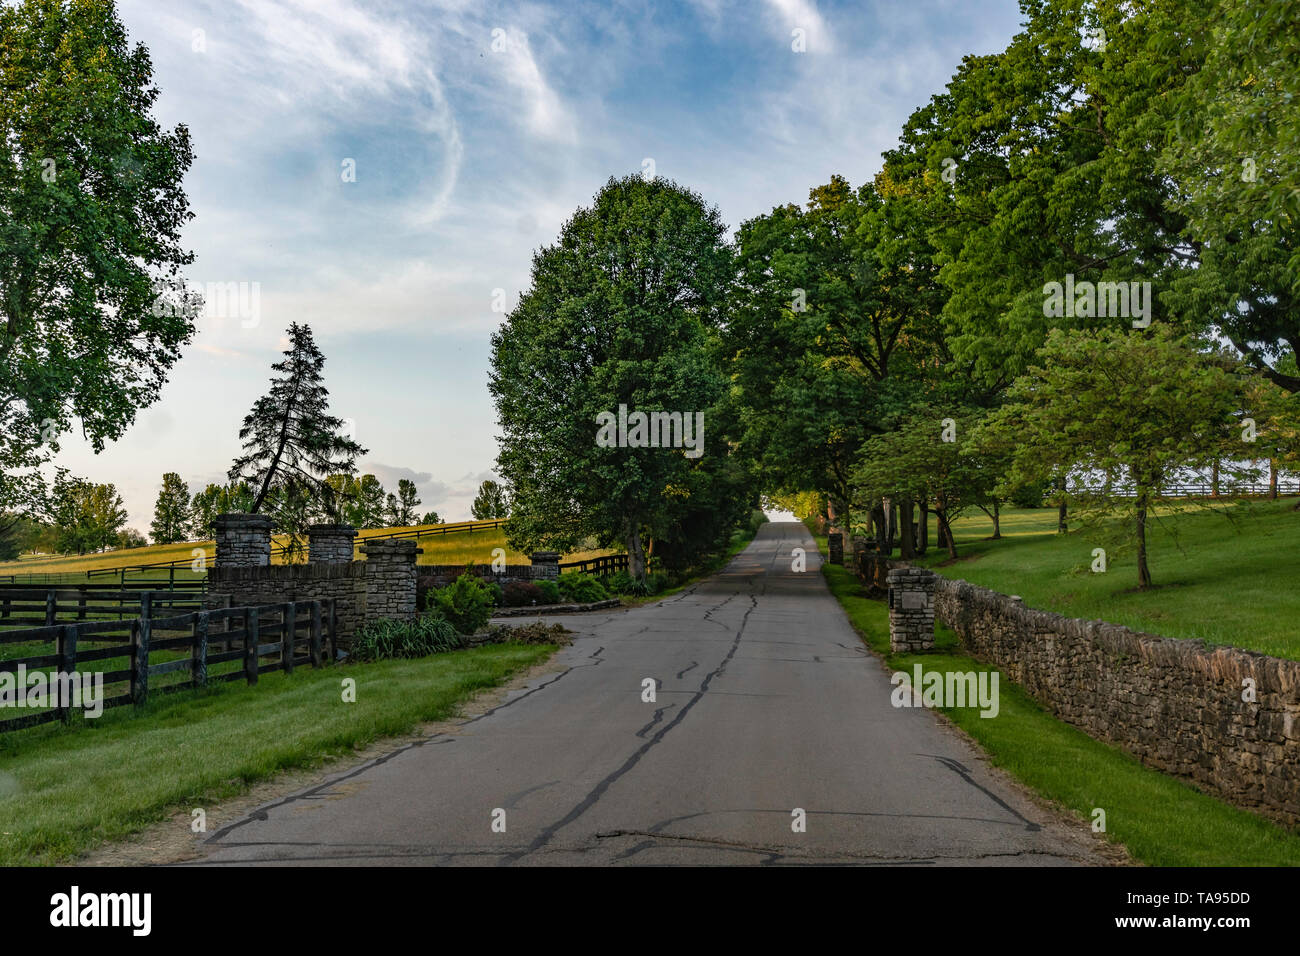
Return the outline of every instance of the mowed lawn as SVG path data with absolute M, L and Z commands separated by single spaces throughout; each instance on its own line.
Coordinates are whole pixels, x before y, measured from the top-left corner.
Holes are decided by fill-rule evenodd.
M 1149 565 L 1155 588 L 1139 593 L 1134 554 L 1117 554 L 1105 542 L 1077 529 L 1057 535 L 1055 508 L 1009 510 L 1001 516 L 1002 540 L 991 540 L 992 522 L 979 511 L 970 512 L 953 524 L 960 558 L 950 563 L 945 552 L 934 547 L 932 526 L 930 551 L 920 562 L 951 578 L 960 578 L 1003 593 L 1020 595 L 1030 606 L 1074 617 L 1102 619 L 1167 637 L 1194 638 L 1256 650 L 1278 657 L 1300 660 L 1300 517 L 1295 498 L 1219 505 L 1153 523 L 1149 533 Z M 1101 574 L 1090 571 L 1094 547 L 1107 547 L 1107 571 Z
M 449 718 L 463 700 L 550 656 L 555 646 L 501 644 L 415 659 L 297 669 L 291 676 L 279 672 L 262 675 L 255 687 L 236 682 L 185 695 L 154 697 L 142 711 L 121 708 L 70 726 L 50 725 L 0 736 L 0 866 L 65 863 L 100 843 L 125 836 L 181 810 L 210 807 L 285 769 L 311 767 L 382 737 L 410 732 L 418 723 Z M 355 704 L 343 701 L 343 678 L 355 679 Z
M 85 572 L 146 564 L 195 560 L 194 550 L 200 548 L 209 564 L 215 555 L 214 542 L 208 540 L 169 545 L 160 545 L 88 555 L 53 555 L 29 556 L 13 562 L 0 562 L 0 576 L 34 574 L 57 575 L 61 578 L 47 583 L 74 583 L 85 580 Z M 495 549 L 504 549 L 509 564 L 529 564 L 528 556 L 509 548 L 501 528 L 483 528 L 441 533 L 436 524 L 406 528 L 369 529 L 358 532 L 356 558 L 363 558 L 358 549 L 368 537 L 399 531 L 427 531 L 416 539 L 423 552 L 418 559 L 419 564 L 463 564 L 471 562 L 487 564 L 493 560 Z M 567 554 L 562 560 L 577 561 L 613 553 L 607 549 L 582 549 Z M 177 568 L 177 581 L 196 579 L 201 576 L 186 568 Z M 154 569 L 142 574 L 149 577 L 167 576 L 167 569 Z M 277 547 L 284 545 L 284 536 L 276 536 L 272 544 Z M 281 563 L 284 556 L 273 553 L 272 562 Z M 103 576 L 100 581 L 112 581 L 111 576 Z

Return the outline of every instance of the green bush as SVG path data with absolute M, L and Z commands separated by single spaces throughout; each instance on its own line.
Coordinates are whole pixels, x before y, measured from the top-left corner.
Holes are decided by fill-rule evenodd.
M 627 571 L 618 571 L 608 576 L 604 581 L 604 585 L 609 592 L 615 594 L 629 594 L 632 587 L 632 579 Z
M 463 647 L 463 640 L 452 624 L 438 614 L 427 614 L 417 620 L 409 621 L 383 619 L 365 624 L 355 632 L 348 659 L 355 661 L 374 661 L 386 659 L 422 657 Z
M 580 572 L 573 571 L 561 574 L 558 580 L 558 586 L 563 599 L 570 603 L 590 603 L 606 599 L 609 595 L 604 586 L 593 576 Z
M 665 572 L 660 571 L 647 575 L 647 589 L 650 594 L 657 594 L 663 591 L 669 586 L 670 576 Z
M 560 602 L 561 598 L 561 594 L 559 586 L 553 580 L 543 579 L 535 582 L 538 589 L 542 594 L 543 603 L 548 604 L 556 604 Z
M 430 591 L 428 599 L 433 608 L 449 621 L 460 634 L 472 635 L 487 624 L 496 603 L 497 588 L 492 584 L 486 583 L 469 571 L 461 574 L 452 584 Z

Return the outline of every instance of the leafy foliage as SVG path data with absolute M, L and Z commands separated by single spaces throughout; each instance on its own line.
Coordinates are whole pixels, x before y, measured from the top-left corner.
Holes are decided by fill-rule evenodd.
M 449 621 L 436 614 L 425 614 L 411 621 L 384 619 L 367 623 L 356 630 L 349 655 L 349 661 L 363 662 L 397 658 L 417 658 L 464 647 L 463 638 Z
M 491 616 L 496 601 L 494 588 L 485 583 L 475 574 L 467 570 L 452 583 L 444 587 L 430 590 L 427 599 L 432 608 L 438 610 L 462 635 L 472 635 L 486 625 Z
M 567 603 L 591 603 L 607 599 L 610 595 L 599 580 L 593 576 L 578 571 L 570 571 L 560 575 L 557 583 L 563 601 Z

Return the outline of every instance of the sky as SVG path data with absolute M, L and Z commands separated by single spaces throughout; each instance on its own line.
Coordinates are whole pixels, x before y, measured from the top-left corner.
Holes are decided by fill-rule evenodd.
M 196 158 L 184 182 L 195 217 L 182 236 L 197 258 L 185 273 L 190 285 L 210 292 L 208 307 L 156 404 L 141 411 L 127 434 L 98 455 L 74 435 L 65 438 L 55 462 L 97 482 L 113 482 L 124 498 L 132 526 L 147 534 L 163 472 L 178 471 L 194 492 L 224 477 L 238 451 L 240 422 L 266 387 L 292 321 L 308 323 L 324 355 L 330 407 L 369 452 L 358 463 L 393 491 L 400 477 L 415 480 L 423 505 L 447 520 L 466 519 L 479 481 L 492 476 L 497 448 L 495 410 L 487 389 L 491 335 L 527 285 L 532 253 L 555 240 L 564 222 L 612 176 L 651 172 L 690 187 L 719 209 L 730 230 L 779 204 L 806 202 L 809 190 L 839 173 L 855 185 L 871 179 L 908 115 L 946 85 L 964 55 L 1002 50 L 1021 24 L 1016 0 L 724 0 L 504 3 L 457 0 L 118 0 L 130 38 L 149 48 L 160 93 L 154 115 L 163 126 L 188 125 Z

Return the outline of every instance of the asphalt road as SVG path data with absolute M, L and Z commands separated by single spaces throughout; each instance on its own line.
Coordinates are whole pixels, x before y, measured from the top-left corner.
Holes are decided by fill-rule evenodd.
M 801 523 L 770 523 L 723 572 L 663 602 L 628 611 L 557 618 L 579 634 L 548 668 L 490 710 L 459 725 L 258 810 L 212 835 L 200 864 L 722 864 L 1031 865 L 1103 862 L 1080 826 L 1064 825 L 1020 795 L 931 711 L 892 707 L 888 674 L 860 642 L 820 576 L 817 548 Z M 791 549 L 807 551 L 807 571 L 791 572 Z M 655 680 L 655 702 L 643 701 L 643 680 Z M 806 828 L 796 833 L 794 810 L 803 809 Z

